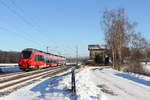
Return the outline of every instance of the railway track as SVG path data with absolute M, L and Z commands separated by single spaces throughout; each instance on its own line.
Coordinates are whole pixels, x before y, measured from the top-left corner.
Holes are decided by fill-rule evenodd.
M 29 73 L 37 72 L 47 70 L 47 69 L 38 69 L 40 70 L 35 70 L 27 72 L 14 72 L 8 73 L 0 74 L 0 80 L 4 79 L 5 78 L 9 79 L 7 78 L 9 77 L 13 77 L 19 75 L 23 75 L 24 74 L 25 75 Z M 52 69 L 56 67 L 50 67 L 49 69 Z
M 9 77 L 4 78 L 1 80 L 0 81 L 0 96 L 4 93 L 2 92 L 8 89 L 14 90 L 10 88 L 12 87 L 13 88 L 14 88 L 19 86 L 28 82 L 33 83 L 30 81 L 36 81 L 34 80 L 40 79 L 47 76 L 52 75 L 56 73 L 60 72 L 64 70 L 66 70 L 70 68 L 69 66 L 65 67 L 58 67 L 50 68 L 39 70 L 34 71 L 25 73 L 26 72 L 21 73 L 17 73 L 16 75 Z
M 28 77 L 28 76 L 40 73 L 45 72 L 45 71 L 59 68 L 60 67 L 55 67 L 53 68 L 43 69 L 34 71 L 26 72 L 22 72 L 14 74 L 16 73 L 12 74 L 14 75 L 10 74 L 5 76 L 5 74 L 2 78 L 1 76 L 0 83 L 1 85 L 2 83 L 10 81 L 15 79 L 19 79 L 24 77 Z
M 6 73 L 0 74 L 0 78 L 1 78 L 9 76 L 18 75 L 16 74 L 24 73 L 22 72 L 13 72 L 9 73 Z

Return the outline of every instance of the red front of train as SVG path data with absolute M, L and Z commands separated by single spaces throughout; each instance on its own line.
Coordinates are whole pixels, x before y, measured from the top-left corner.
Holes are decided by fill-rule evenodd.
M 21 55 L 18 62 L 20 69 L 25 70 L 33 69 L 37 69 L 46 67 L 53 66 L 64 65 L 65 63 L 65 59 L 66 61 L 65 57 L 60 56 L 49 53 L 43 52 L 35 49 L 29 48 L 24 50 L 21 52 Z

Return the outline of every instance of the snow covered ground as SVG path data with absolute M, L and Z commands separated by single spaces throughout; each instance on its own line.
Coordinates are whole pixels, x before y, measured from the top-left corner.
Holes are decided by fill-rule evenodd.
M 7 73 L 12 72 L 16 72 L 20 71 L 20 70 L 17 63 L 0 63 L 0 73 Z
M 150 74 L 150 62 L 146 64 L 144 63 L 142 63 L 145 73 L 146 73 Z
M 37 82 L 22 88 L 6 96 L 0 97 L 0 100 L 75 100 L 76 95 L 77 96 L 77 100 L 150 100 L 150 77 L 134 74 L 129 74 L 121 72 L 119 72 L 110 68 L 92 67 L 88 67 L 83 70 L 77 73 L 76 74 L 76 88 L 77 93 L 75 96 L 71 91 L 71 76 L 70 71 L 65 72 L 55 76 L 51 77 L 44 78 Z
M 13 72 L 17 72 L 21 71 L 19 67 L 18 66 L 14 66 L 10 67 L 6 66 L 8 67 L 0 67 L 0 73 L 6 73 Z
M 85 83 L 85 80 L 88 84 L 87 88 L 91 87 L 92 86 L 96 88 L 93 91 L 97 90 L 97 93 L 100 93 L 100 95 L 104 95 L 109 100 L 150 100 L 150 95 L 149 97 L 150 89 L 150 78 L 145 76 L 137 76 L 128 74 L 121 72 L 116 71 L 110 68 L 91 68 L 86 70 L 89 72 L 85 72 L 86 74 L 89 73 L 88 74 L 84 80 Z M 89 80 L 91 80 L 90 82 L 89 84 Z
M 18 66 L 18 64 L 16 63 L 0 63 L 0 67 L 4 67 L 6 66 L 9 67 L 7 66 L 11 67 Z

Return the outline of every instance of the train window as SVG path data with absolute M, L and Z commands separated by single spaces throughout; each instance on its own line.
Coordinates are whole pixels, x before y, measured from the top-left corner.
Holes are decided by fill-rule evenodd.
M 49 63 L 49 58 L 45 58 L 46 63 Z
M 48 57 L 43 56 L 45 63 L 47 59 L 47 58 Z
M 56 59 L 56 62 L 58 62 L 58 59 Z
M 38 61 L 38 55 L 35 55 L 35 61 Z
M 46 63 L 51 63 L 51 59 L 47 58 L 46 59 Z
M 54 60 L 55 64 L 57 62 L 55 58 Z
M 52 62 L 55 63 L 56 61 L 56 59 L 52 59 Z
M 50 62 L 53 63 L 53 59 L 50 59 Z
M 31 56 L 32 52 L 30 51 L 23 51 L 22 53 L 22 57 L 25 58 L 29 58 Z
M 51 59 L 48 59 L 48 62 L 51 63 Z
M 36 55 L 35 57 L 35 61 L 45 61 L 45 60 L 44 56 L 40 55 Z
M 41 61 L 45 61 L 44 56 L 41 56 Z
M 51 63 L 55 62 L 53 61 L 55 60 L 51 59 Z
M 38 61 L 44 61 L 44 56 L 40 55 L 38 57 Z
M 38 55 L 38 61 L 41 61 L 41 55 Z

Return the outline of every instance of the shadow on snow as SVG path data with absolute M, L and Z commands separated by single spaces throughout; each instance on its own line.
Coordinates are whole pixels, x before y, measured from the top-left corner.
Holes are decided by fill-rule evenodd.
M 100 94 L 97 94 L 97 96 L 91 96 L 89 97 L 93 100 L 102 100 L 99 98 L 101 98 Z
M 114 75 L 125 78 L 129 80 L 131 80 L 138 83 L 148 86 L 150 86 L 150 81 L 145 81 L 147 80 L 141 79 L 140 78 L 127 74 L 121 73 L 117 73 Z
M 62 86 L 65 88 L 61 89 L 58 89 L 59 84 L 60 85 L 65 85 L 63 83 L 61 84 L 58 82 L 62 80 L 63 76 L 69 75 L 71 72 L 67 72 L 69 73 L 66 73 L 62 75 L 52 77 L 46 80 L 32 88 L 31 91 L 36 92 L 40 92 L 41 94 L 41 95 L 37 97 L 42 98 L 43 98 L 44 94 L 49 93 L 60 93 L 64 95 L 64 96 L 68 96 L 70 99 L 71 100 L 75 100 L 74 97 L 75 99 L 75 95 L 73 95 L 71 90 L 69 89 L 66 88 L 68 87 Z M 70 80 L 71 82 L 71 79 Z

